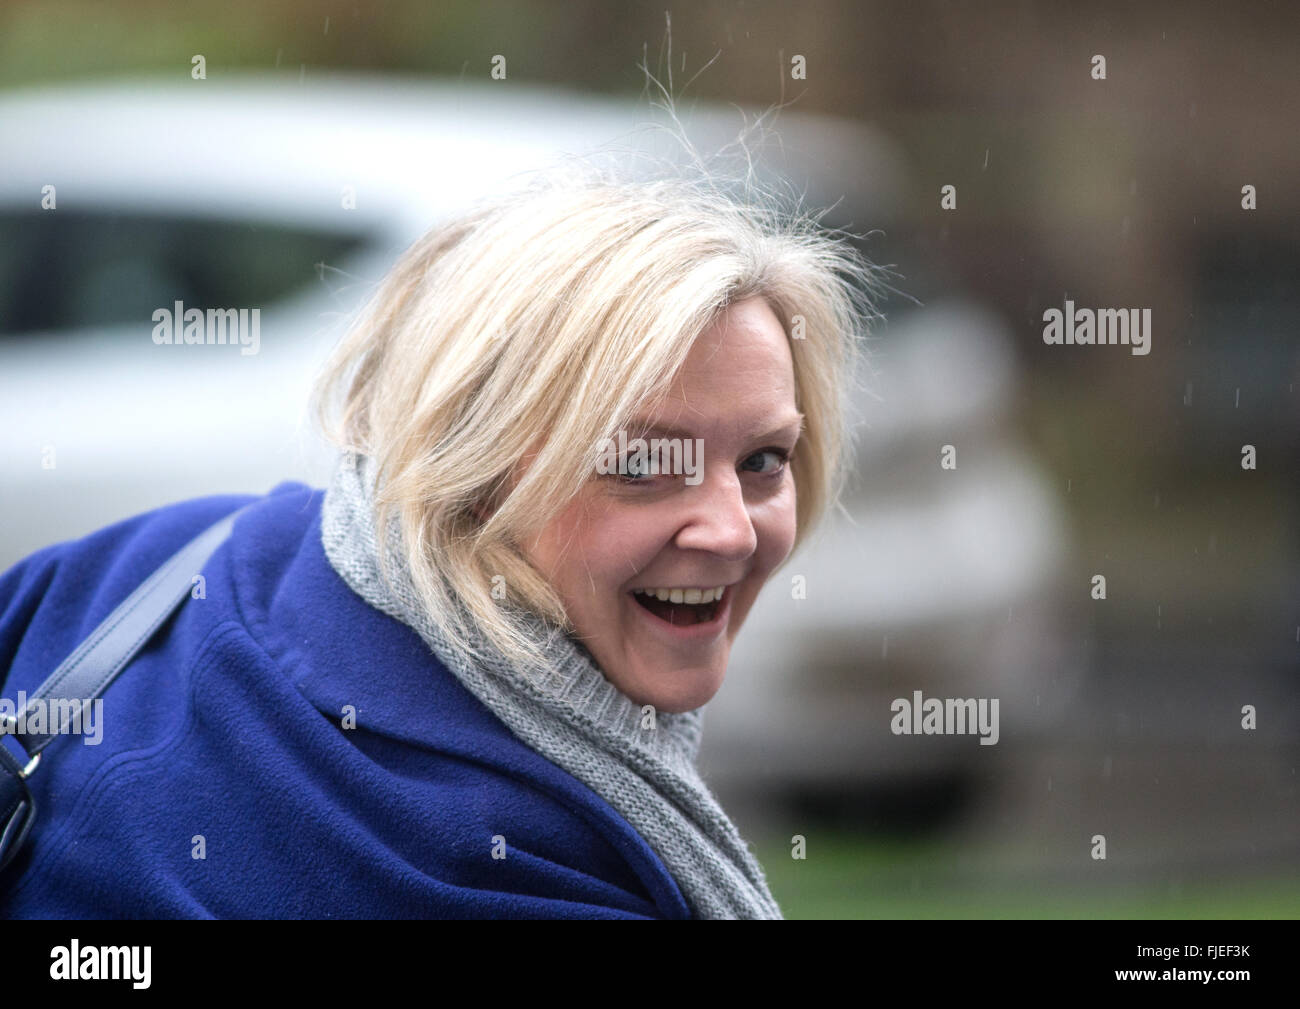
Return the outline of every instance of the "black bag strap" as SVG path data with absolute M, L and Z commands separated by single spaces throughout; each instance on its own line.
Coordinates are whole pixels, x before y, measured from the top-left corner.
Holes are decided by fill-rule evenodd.
M 211 555 L 229 535 L 237 518 L 250 506 L 246 505 L 206 529 L 160 566 L 89 635 L 28 698 L 21 714 L 9 717 L 3 731 L 16 736 L 31 759 L 23 766 L 0 744 L 0 870 L 12 859 L 28 834 L 36 810 L 25 781 L 39 765 L 41 751 L 71 724 L 78 701 L 83 719 L 90 704 L 102 693 L 190 594 L 194 577 Z M 43 732 L 19 732 L 26 724 L 26 714 L 35 702 L 47 705 L 51 701 L 64 701 L 52 707 L 61 713 L 58 725 L 46 725 Z

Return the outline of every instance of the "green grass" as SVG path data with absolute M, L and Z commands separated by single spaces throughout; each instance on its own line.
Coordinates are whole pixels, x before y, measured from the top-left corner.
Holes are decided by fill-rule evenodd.
M 868 839 L 832 832 L 807 834 L 806 859 L 792 859 L 790 844 L 770 839 L 754 846 L 773 892 L 787 919 L 901 918 L 906 919 L 1016 918 L 1071 919 L 1293 919 L 1300 915 L 1300 873 L 1220 879 L 1195 878 L 1189 873 L 1177 882 L 1155 882 L 1144 885 L 1113 882 L 1089 883 L 1083 879 L 1053 881 L 1041 873 L 1030 879 L 996 867 L 985 873 L 972 869 L 971 853 L 945 843 L 904 842 Z

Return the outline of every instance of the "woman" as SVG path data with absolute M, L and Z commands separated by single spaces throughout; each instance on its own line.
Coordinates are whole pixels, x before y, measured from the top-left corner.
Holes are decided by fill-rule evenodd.
M 738 199 L 705 179 L 545 181 L 493 200 L 432 231 L 402 257 L 339 350 L 318 388 L 322 416 L 342 455 L 326 492 L 284 483 L 262 499 L 215 497 L 169 506 L 30 557 L 0 579 L 0 655 L 5 697 L 32 690 L 137 584 L 197 532 L 243 505 L 230 536 L 195 577 L 196 592 L 105 694 L 99 745 L 50 745 L 29 784 L 42 819 L 0 882 L 0 912 L 12 916 L 781 917 L 758 864 L 694 768 L 703 707 L 722 685 L 731 647 L 759 591 L 836 495 L 844 457 L 842 386 L 863 328 L 870 270 L 843 242 L 754 189 Z

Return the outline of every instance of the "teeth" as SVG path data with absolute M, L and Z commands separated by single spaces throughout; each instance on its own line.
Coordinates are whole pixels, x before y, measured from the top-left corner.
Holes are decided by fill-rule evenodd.
M 634 590 L 634 594 L 642 594 L 655 597 L 659 600 L 676 604 L 684 604 L 695 605 L 708 604 L 721 599 L 727 586 L 720 586 L 715 588 L 706 589 L 690 588 L 647 588 Z

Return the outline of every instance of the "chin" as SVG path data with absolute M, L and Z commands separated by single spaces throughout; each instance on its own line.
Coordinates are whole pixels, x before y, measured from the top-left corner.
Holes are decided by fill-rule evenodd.
M 671 670 L 638 670 L 634 677 L 635 685 L 615 684 L 640 705 L 652 705 L 657 712 L 678 714 L 693 710 L 706 704 L 721 688 L 725 675 L 725 663 L 718 667 L 690 667 Z

